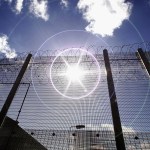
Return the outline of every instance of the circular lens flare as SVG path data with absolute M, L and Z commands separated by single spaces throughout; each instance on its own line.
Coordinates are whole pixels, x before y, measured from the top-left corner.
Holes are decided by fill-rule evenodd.
M 56 91 L 61 95 L 68 98 L 77 99 L 83 98 L 89 95 L 95 90 L 99 83 L 100 79 L 100 67 L 98 62 L 96 58 L 90 52 L 80 48 L 69 48 L 59 53 L 54 59 L 51 65 L 50 70 L 50 79 L 53 86 Z

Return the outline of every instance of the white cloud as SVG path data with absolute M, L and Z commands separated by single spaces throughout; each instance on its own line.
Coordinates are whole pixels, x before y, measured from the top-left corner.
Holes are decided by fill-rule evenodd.
M 60 4 L 65 7 L 68 7 L 68 0 L 61 0 Z
M 46 21 L 49 19 L 48 8 L 48 0 L 29 0 L 30 2 L 29 9 L 30 13 L 31 13 L 38 18 L 41 18 Z M 16 14 L 20 14 L 22 10 L 25 5 L 24 4 L 23 6 L 24 0 L 14 0 L 15 3 L 15 10 Z M 62 0 L 63 5 L 67 6 L 67 2 L 66 0 Z M 13 0 L 4 0 L 11 4 L 13 1 Z M 12 10 L 14 11 L 14 7 Z
M 122 25 L 123 21 L 128 19 L 131 13 L 132 5 L 131 3 L 127 2 L 125 4 L 125 0 L 79 0 L 77 7 L 81 12 L 83 16 L 84 19 L 89 23 L 88 25 L 85 29 L 88 31 L 93 33 L 94 34 L 99 34 L 104 37 L 105 36 L 112 36 L 115 29 L 119 28 Z
M 49 16 L 47 10 L 48 12 L 48 8 L 47 4 L 48 6 L 48 1 L 46 0 L 40 0 L 42 1 L 36 0 L 31 0 L 31 3 L 29 8 L 30 12 L 36 16 L 37 18 L 41 18 L 45 20 L 46 22 L 49 18 Z
M 99 126 L 97 125 L 89 124 L 85 126 L 90 130 L 96 130 L 101 131 L 99 130 L 105 131 L 103 130 L 110 131 L 114 131 L 113 125 L 111 124 L 100 124 Z M 130 127 L 122 126 L 122 130 L 125 132 L 136 132 Z
M 113 125 L 111 124 L 102 124 L 101 127 L 108 130 L 113 131 L 114 131 Z M 122 130 L 125 132 L 136 132 L 130 127 L 122 126 Z
M 8 37 L 6 35 L 2 35 L 1 37 L 0 35 L 0 52 L 3 53 L 4 53 L 7 58 L 13 58 L 17 56 L 17 55 L 14 49 L 11 49 L 8 43 Z
M 16 7 L 15 7 L 18 14 L 20 13 L 23 7 L 23 1 L 25 0 L 16 0 Z

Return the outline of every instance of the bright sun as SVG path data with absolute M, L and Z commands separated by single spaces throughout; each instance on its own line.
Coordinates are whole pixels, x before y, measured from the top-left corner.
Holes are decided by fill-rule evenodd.
M 75 66 L 68 66 L 67 70 L 65 76 L 66 74 L 66 77 L 70 80 L 68 81 L 75 82 L 80 82 L 82 79 L 84 74 L 80 67 L 77 65 L 73 65 Z
M 99 83 L 100 77 L 100 69 L 99 64 L 94 56 L 89 52 L 83 49 L 79 48 L 71 48 L 63 51 L 57 55 L 54 59 L 50 68 L 50 78 L 53 86 L 59 94 L 60 94 L 65 97 L 75 99 L 79 99 L 84 97 L 90 94 L 95 90 Z

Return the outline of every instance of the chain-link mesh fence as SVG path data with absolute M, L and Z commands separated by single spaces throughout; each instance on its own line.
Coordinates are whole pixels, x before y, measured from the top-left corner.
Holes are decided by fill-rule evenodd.
M 62 59 L 58 59 L 54 67 L 55 69 L 55 74 L 59 75 L 55 80 L 55 84 L 58 89 L 57 91 L 52 84 L 50 77 L 50 73 L 51 65 L 56 56 L 62 51 L 60 50 L 55 50 L 39 51 L 35 56 L 30 63 L 7 115 L 20 123 L 18 125 L 26 131 L 47 149 L 112 149 L 116 149 L 114 132 L 113 127 L 106 77 L 106 72 L 104 64 L 104 59 L 102 53 L 102 49 L 108 49 L 113 76 L 121 120 L 126 147 L 126 149 L 149 149 L 150 116 L 149 112 L 150 102 L 149 103 L 150 95 L 150 79 L 140 59 L 137 55 L 137 48 L 142 47 L 148 59 L 150 58 L 149 43 L 141 43 L 139 44 L 111 47 L 99 47 L 91 46 L 86 50 L 89 52 L 95 57 L 98 62 L 100 69 L 100 79 L 95 90 L 87 96 L 80 99 L 70 98 L 73 95 L 69 95 L 69 98 L 63 96 L 57 92 L 65 93 L 64 88 L 65 83 L 60 76 L 60 70 L 65 67 L 65 63 Z M 1 109 L 20 69 L 27 54 L 18 55 L 18 57 L 10 60 L 1 56 L 0 63 L 0 107 Z M 88 55 L 83 55 L 81 62 L 82 66 L 88 70 L 94 72 L 95 64 Z M 80 59 L 78 53 L 73 51 L 64 59 L 73 63 L 74 61 Z M 86 87 L 93 85 L 94 81 L 92 78 L 95 74 L 90 74 L 88 79 L 84 78 L 85 81 L 83 82 Z M 76 90 L 72 91 L 74 87 L 67 93 L 77 93 L 77 96 L 84 94 L 83 87 L 79 89 L 77 85 Z M 78 130 L 74 127 L 77 125 L 85 125 L 85 129 L 80 129 Z

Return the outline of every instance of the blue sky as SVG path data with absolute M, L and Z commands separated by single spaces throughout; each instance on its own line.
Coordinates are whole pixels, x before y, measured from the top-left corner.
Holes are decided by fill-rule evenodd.
M 125 2 L 125 0 L 116 0 L 112 1 L 108 0 L 78 0 L 38 0 L 1 0 L 0 3 L 0 52 L 5 54 L 6 56 L 10 58 L 15 56 L 15 52 L 36 51 L 42 44 L 45 40 L 54 35 L 62 31 L 69 30 L 83 30 L 91 33 L 93 37 L 98 37 L 105 41 L 108 45 L 115 46 L 145 41 L 149 41 L 149 37 L 150 33 L 149 29 L 150 25 L 150 0 L 129 0 Z M 47 49 L 50 47 L 46 47 Z

